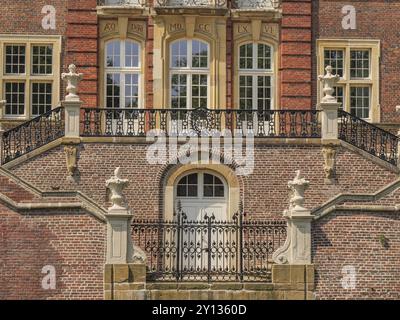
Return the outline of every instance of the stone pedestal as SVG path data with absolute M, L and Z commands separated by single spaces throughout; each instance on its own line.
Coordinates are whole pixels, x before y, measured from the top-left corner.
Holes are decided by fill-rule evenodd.
M 321 102 L 319 106 L 321 110 L 321 127 L 322 143 L 325 144 L 335 143 L 338 138 L 338 111 L 341 104 L 336 102 Z
M 295 179 L 288 182 L 288 186 L 291 192 L 289 209 L 284 212 L 284 215 L 288 222 L 287 233 L 287 238 L 283 246 L 276 251 L 274 253 L 272 257 L 274 262 L 278 264 L 301 265 L 311 264 L 311 224 L 313 217 L 310 210 L 303 207 L 305 201 L 304 196 L 306 190 L 309 186 L 309 181 L 308 181 L 301 177 L 300 171 L 297 171 Z
M 107 247 L 106 264 L 124 264 L 129 263 L 133 254 L 132 249 L 130 230 L 131 230 L 130 225 L 131 225 L 132 215 L 127 209 L 109 209 L 108 214 L 106 214 L 107 224 Z
M 65 138 L 75 138 L 79 139 L 80 135 L 80 110 L 82 103 L 81 101 L 70 101 L 66 100 L 62 102 L 62 106 L 64 107 L 65 113 Z

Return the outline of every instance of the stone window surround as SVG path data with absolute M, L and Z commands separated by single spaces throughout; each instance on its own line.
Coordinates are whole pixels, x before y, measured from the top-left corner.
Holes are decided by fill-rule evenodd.
M 185 75 L 187 80 L 186 87 L 186 109 L 192 109 L 193 97 L 192 92 L 193 86 L 192 84 L 194 75 L 202 75 L 207 76 L 207 106 L 209 109 L 210 99 L 210 43 L 201 39 L 195 37 L 190 39 L 185 37 L 173 40 L 169 44 L 169 57 L 168 64 L 170 68 L 169 71 L 169 95 L 170 95 L 167 106 L 172 107 L 172 75 Z M 198 41 L 207 45 L 208 53 L 207 60 L 207 67 L 200 67 L 198 68 L 192 67 L 192 45 L 193 41 Z M 187 67 L 172 67 L 172 45 L 180 41 L 187 41 Z
M 25 111 L 23 115 L 6 115 L 4 109 L 3 120 L 28 120 L 32 118 L 32 108 L 31 103 L 32 83 L 37 82 L 52 83 L 52 108 L 56 107 L 60 100 L 60 85 L 61 53 L 61 48 L 62 44 L 61 40 L 61 36 L 22 35 L 4 35 L 0 35 L 0 55 L 1 59 L 0 68 L 0 100 L 5 100 L 5 82 L 25 82 Z M 32 45 L 52 45 L 53 49 L 53 59 L 52 74 L 38 75 L 32 75 L 31 71 L 32 51 Z M 25 62 L 25 74 L 5 74 L 5 46 L 11 44 L 22 45 L 26 45 Z
M 324 49 L 344 50 L 344 77 L 338 82 L 338 86 L 344 86 L 345 111 L 350 112 L 350 86 L 370 86 L 370 117 L 364 120 L 374 123 L 380 123 L 380 108 L 379 87 L 380 81 L 379 77 L 380 61 L 380 40 L 364 39 L 317 39 L 317 68 L 318 74 L 324 74 Z M 351 49 L 370 50 L 370 79 L 350 79 L 350 53 Z M 322 98 L 321 84 L 317 86 L 317 97 Z
M 101 87 L 102 95 L 104 102 L 102 106 L 106 107 L 107 79 L 107 74 L 116 74 L 120 75 L 120 107 L 124 107 L 126 94 L 125 93 L 125 79 L 121 79 L 126 75 L 130 74 L 139 76 L 138 83 L 138 105 L 140 109 L 143 108 L 144 100 L 144 94 L 143 90 L 144 82 L 143 77 L 144 79 L 143 66 L 143 52 L 142 43 L 138 41 L 131 38 L 122 39 L 118 38 L 110 38 L 104 41 L 104 49 L 102 55 L 102 69 L 104 85 Z M 107 44 L 114 41 L 118 41 L 121 46 L 122 42 L 127 43 L 127 41 L 131 41 L 139 46 L 139 57 L 138 66 L 130 67 L 126 67 L 124 62 L 124 66 L 122 61 L 125 61 L 125 52 L 121 49 L 120 53 L 121 65 L 118 67 L 107 67 L 106 62 L 106 58 Z M 119 48 L 125 48 L 125 45 L 123 45 Z M 124 58 L 121 57 L 124 55 Z
M 127 71 L 121 74 L 129 73 L 132 69 L 132 73 L 139 74 L 139 109 L 145 108 L 146 101 L 144 92 L 145 82 L 144 70 L 145 68 L 144 57 L 146 57 L 144 40 L 139 38 L 132 35 L 125 37 L 117 34 L 108 36 L 102 38 L 100 42 L 100 57 L 99 61 L 101 61 L 100 68 L 100 75 L 99 88 L 101 88 L 100 93 L 100 106 L 106 106 L 107 79 L 107 72 L 113 68 L 107 68 L 105 64 L 106 58 L 106 45 L 108 42 L 117 40 L 122 41 L 133 41 L 139 45 L 139 68 L 117 68 L 118 70 L 123 69 Z
M 276 103 L 277 99 L 276 92 L 276 80 L 277 76 L 276 69 L 276 63 L 275 46 L 271 43 L 267 41 L 241 41 L 239 42 L 235 42 L 235 57 L 234 61 L 235 67 L 235 83 L 238 85 L 235 85 L 235 96 L 234 103 L 235 109 L 239 109 L 240 103 L 240 76 L 244 76 L 251 75 L 253 79 L 253 110 L 257 110 L 257 91 L 258 85 L 255 80 L 260 76 L 269 76 L 271 79 L 271 110 L 276 109 Z M 271 50 L 271 69 L 260 69 L 256 68 L 248 69 L 243 69 L 239 67 L 240 59 L 240 47 L 247 44 L 253 44 L 253 66 L 255 66 L 257 62 L 257 53 L 256 48 L 259 44 L 263 44 L 269 46 Z

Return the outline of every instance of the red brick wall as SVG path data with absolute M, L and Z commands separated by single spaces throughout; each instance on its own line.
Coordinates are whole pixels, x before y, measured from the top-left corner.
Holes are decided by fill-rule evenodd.
M 400 2 L 396 1 L 371 0 L 369 1 L 332 1 L 320 0 L 314 3 L 313 18 L 315 34 L 314 40 L 319 38 L 370 39 L 381 40 L 380 90 L 381 117 L 381 121 L 385 123 L 399 123 L 400 117 L 396 114 L 395 107 L 400 104 L 400 83 L 398 63 L 400 59 L 400 33 L 395 31 L 400 29 Z M 343 15 L 341 12 L 342 6 L 352 4 L 356 8 L 357 16 L 357 30 L 344 30 L 342 27 L 342 21 Z M 313 93 L 315 102 L 316 92 L 316 82 L 314 80 Z M 314 59 L 314 75 L 316 72 L 316 62 Z
M 316 269 L 316 295 L 318 299 L 400 299 L 400 273 L 399 269 L 400 257 L 400 213 L 375 213 L 371 214 L 359 212 L 337 212 L 314 222 L 312 236 L 313 259 Z M 341 280 L 343 276 L 342 271 L 343 266 L 354 266 L 356 271 L 355 289 L 343 289 Z M 383 234 L 388 240 L 387 245 L 381 245 L 380 238 Z
M 106 236 L 105 225 L 86 213 L 74 211 L 31 211 L 27 214 L 16 213 L 0 204 L 0 300 L 7 299 L 103 299 L 103 270 L 105 259 L 105 246 Z M 40 272 L 45 265 L 54 265 L 56 272 L 56 290 L 42 290 L 42 280 L 45 275 Z
M 323 158 L 320 146 L 285 146 L 257 145 L 255 151 L 255 166 L 254 173 L 247 177 L 239 177 L 243 198 L 245 211 L 252 215 L 266 216 L 271 215 L 281 217 L 282 211 L 288 208 L 288 195 L 287 182 L 293 179 L 297 169 L 301 169 L 305 177 L 312 183 L 306 195 L 306 205 L 310 208 L 314 208 L 338 194 L 348 192 L 358 193 L 369 192 L 375 192 L 397 178 L 396 174 L 389 172 L 370 161 L 345 149 L 341 149 L 337 156 L 337 175 L 338 183 L 334 185 L 328 185 L 324 184 Z M 146 157 L 147 145 L 101 144 L 85 144 L 80 146 L 78 165 L 80 176 L 75 183 L 68 182 L 65 164 L 65 155 L 61 147 L 57 148 L 21 164 L 11 170 L 17 175 L 25 179 L 43 190 L 52 190 L 52 188 L 63 190 L 81 190 L 86 194 L 102 205 L 106 205 L 106 190 L 103 183 L 113 175 L 114 170 L 118 165 L 122 168 L 124 177 L 128 178 L 131 182 L 126 191 L 127 199 L 135 214 L 142 217 L 157 216 L 162 214 L 163 196 L 163 177 L 167 171 L 167 165 L 151 165 L 147 163 Z
M 33 1 L 25 0 L 2 0 L 1 3 L 2 9 L 2 13 L 0 16 L 0 34 L 29 34 L 52 35 L 61 35 L 65 34 L 66 28 L 66 23 L 65 19 L 67 11 L 66 7 L 67 1 L 65 0 L 37 0 Z M 56 30 L 44 30 L 42 27 L 42 20 L 45 15 L 41 13 L 42 9 L 46 5 L 51 5 L 55 7 L 56 11 Z
M 283 0 L 282 6 L 283 14 L 281 25 L 281 43 L 280 47 L 281 59 L 280 65 L 281 93 L 281 109 L 309 109 L 312 107 L 311 102 L 311 57 L 312 41 L 311 18 L 311 0 Z
M 66 58 L 64 62 L 64 69 L 66 70 L 69 64 L 74 63 L 77 67 L 79 72 L 84 73 L 84 78 L 79 87 L 79 95 L 85 106 L 92 107 L 98 106 L 98 29 L 98 20 L 96 10 L 97 0 L 68 0 L 67 30 L 67 39 Z

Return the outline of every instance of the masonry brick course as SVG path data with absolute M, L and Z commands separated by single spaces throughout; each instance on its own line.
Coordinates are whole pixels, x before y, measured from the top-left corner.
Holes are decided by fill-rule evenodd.
M 376 213 L 370 214 L 361 212 L 356 213 L 352 212 L 336 212 L 315 222 L 312 229 L 313 260 L 316 271 L 316 299 L 400 299 L 400 272 L 398 267 L 400 260 L 400 213 Z M 345 266 L 355 266 L 356 274 L 355 288 L 343 289 L 341 282 L 344 276 L 341 269 Z M 380 240 L 382 235 L 389 240 L 386 244 L 382 244 Z
M 103 267 L 105 260 L 105 225 L 84 212 L 68 211 L 61 212 L 43 211 L 31 211 L 27 214 L 17 213 L 0 204 L 0 294 L 0 299 L 103 299 Z M 55 266 L 56 273 L 56 290 L 43 290 L 41 284 L 42 279 L 46 275 L 41 273 L 42 268 L 47 265 Z

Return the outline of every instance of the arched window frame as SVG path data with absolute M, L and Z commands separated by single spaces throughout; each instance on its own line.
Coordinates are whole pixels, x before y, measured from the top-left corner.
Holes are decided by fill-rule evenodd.
M 180 199 L 199 199 L 210 200 L 215 199 L 228 200 L 228 193 L 229 189 L 225 178 L 214 172 L 209 171 L 205 171 L 195 171 L 187 172 L 179 177 L 176 181 L 175 186 L 175 198 L 179 200 Z M 190 195 L 182 196 L 178 196 L 178 187 L 181 181 L 187 177 L 194 174 L 198 175 L 197 176 L 197 180 L 196 184 L 197 190 L 196 196 L 188 196 Z M 205 184 L 205 174 L 213 176 L 215 183 L 215 177 L 222 183 L 223 187 L 223 196 L 214 196 L 216 195 L 210 196 L 204 195 L 204 189 L 205 185 L 209 186 L 210 184 Z M 219 186 L 222 184 L 218 184 L 212 183 L 213 189 L 217 186 Z M 187 184 L 192 186 L 195 184 Z M 216 191 L 214 189 L 213 193 Z
M 173 41 L 169 44 L 169 89 L 170 94 L 169 101 L 171 108 L 192 109 L 200 107 L 209 107 L 210 103 L 210 66 L 211 62 L 210 55 L 210 43 L 201 39 L 196 38 L 192 39 L 184 38 L 180 38 Z M 173 45 L 182 41 L 186 41 L 187 45 L 187 65 L 183 67 L 177 67 L 173 65 Z M 193 67 L 193 43 L 196 41 L 207 46 L 207 67 Z M 178 76 L 180 81 L 184 77 L 186 77 L 186 105 L 182 106 L 181 102 L 174 103 L 173 86 L 173 77 Z M 197 76 L 201 77 L 205 75 L 207 83 L 199 86 L 199 94 L 202 87 L 206 87 L 206 100 L 205 104 L 201 104 L 200 98 L 205 96 L 198 94 L 199 103 L 194 103 L 193 86 L 194 81 L 192 80 Z
M 142 61 L 142 44 L 139 42 L 130 38 L 122 40 L 118 38 L 113 38 L 106 41 L 104 47 L 104 58 L 103 62 L 104 78 L 104 99 L 105 107 L 126 108 L 126 105 L 125 101 L 127 97 L 127 75 L 137 76 L 137 81 L 133 82 L 131 87 L 137 86 L 137 105 L 132 108 L 143 108 L 143 96 L 142 92 L 143 88 Z M 120 79 L 120 87 L 119 104 L 113 103 L 110 105 L 108 101 L 108 88 L 107 79 L 108 75 L 118 75 Z M 119 43 L 120 51 L 120 65 L 115 67 L 107 66 L 108 49 L 108 45 L 115 42 Z M 137 65 L 130 66 L 126 66 L 126 47 L 127 43 L 131 43 L 137 46 L 137 51 L 138 61 Z M 131 98 L 136 96 L 130 95 Z
M 270 110 L 276 109 L 275 96 L 276 98 L 276 83 L 275 85 L 276 75 L 275 50 L 273 45 L 267 42 L 263 41 L 246 41 L 238 44 L 237 49 L 237 60 L 236 64 L 237 76 L 237 104 L 239 109 L 255 110 L 259 110 L 258 105 L 258 88 L 259 90 L 258 81 L 258 77 L 270 77 L 270 81 L 269 85 L 270 89 Z M 242 97 L 241 94 L 241 77 L 251 77 L 252 81 L 251 88 L 252 95 L 251 102 L 251 108 L 243 108 L 241 101 Z M 266 69 L 258 68 L 258 45 L 264 45 L 270 47 L 270 68 Z M 252 68 L 241 68 L 240 64 L 241 62 L 241 47 L 252 44 Z M 267 108 L 263 107 L 263 110 L 267 110 Z

